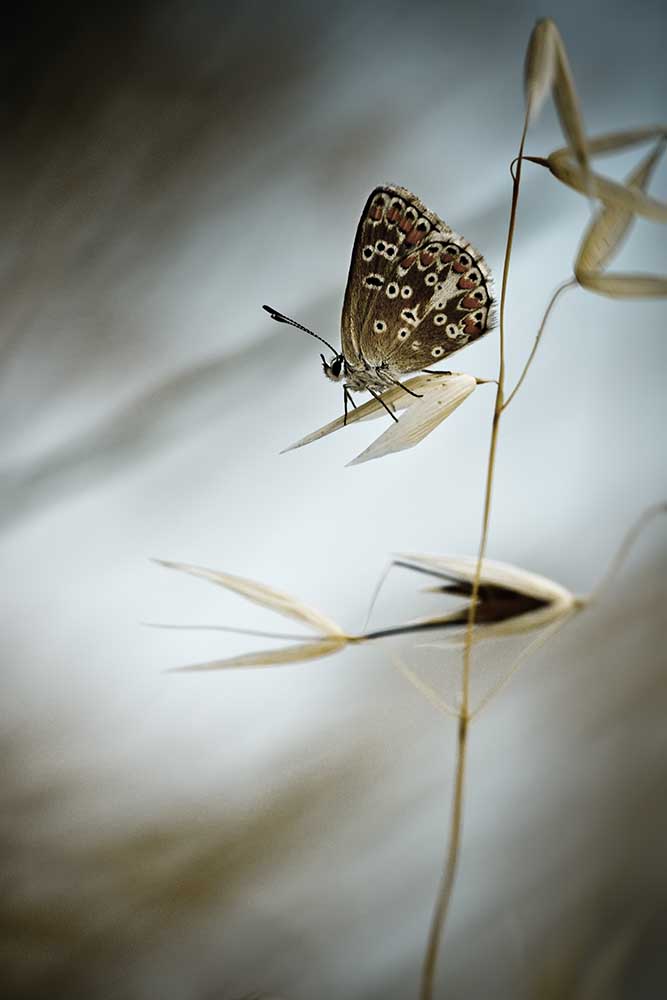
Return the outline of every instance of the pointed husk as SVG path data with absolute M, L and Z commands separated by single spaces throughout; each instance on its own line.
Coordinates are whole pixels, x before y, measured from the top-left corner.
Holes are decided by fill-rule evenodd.
M 638 274 L 603 274 L 603 269 L 618 250 L 634 219 L 633 213 L 625 208 L 607 204 L 599 209 L 584 236 L 575 264 L 575 274 L 579 284 L 593 291 L 613 297 L 655 297 L 667 295 L 667 277 Z M 625 182 L 626 188 L 644 191 L 664 149 L 665 142 L 663 138 L 627 177 Z
M 550 19 L 546 18 L 537 21 L 529 40 L 524 67 L 524 88 L 529 124 L 537 118 L 554 83 L 556 65 L 553 23 Z
M 282 454 L 304 446 L 332 433 L 354 423 L 379 418 L 387 415 L 387 410 L 378 399 L 373 398 L 365 403 L 349 411 L 346 418 L 341 416 L 332 421 L 284 449 Z M 381 398 L 386 405 L 397 411 L 406 410 L 416 401 L 414 396 L 405 391 L 407 387 L 413 393 L 423 393 L 425 389 L 434 384 L 439 383 L 442 379 L 451 377 L 439 373 L 418 375 L 406 380 L 401 386 L 394 386 L 384 392 Z
M 289 664 L 307 661 L 327 656 L 339 651 L 347 644 L 348 640 L 345 636 L 336 637 L 322 637 L 320 640 L 286 647 L 279 649 L 259 651 L 183 667 L 174 668 L 169 672 L 180 673 L 207 672 L 229 669 L 227 668 L 258 667 Z
M 527 109 L 527 123 L 532 123 L 539 113 L 549 92 L 552 92 L 563 133 L 568 141 L 568 150 L 573 153 L 584 175 L 589 172 L 589 150 L 573 76 L 564 43 L 553 19 L 545 18 L 536 23 L 530 38 L 527 50 L 524 71 L 524 86 Z
M 254 603 L 271 609 L 284 616 L 308 625 L 332 638 L 345 636 L 338 625 L 317 611 L 303 604 L 290 595 L 284 593 L 252 580 L 189 564 L 160 560 L 155 560 L 160 565 L 208 580 L 226 589 L 236 592 Z
M 667 222 L 667 204 L 649 196 L 637 188 L 629 188 L 624 184 L 612 180 L 593 171 L 585 172 L 572 162 L 569 149 L 560 149 L 549 155 L 546 164 L 554 176 L 563 183 L 584 194 L 598 198 L 605 204 L 659 222 Z
M 439 377 L 421 387 L 423 395 L 421 399 L 414 399 L 398 422 L 393 424 L 365 450 L 348 464 L 353 466 L 413 447 L 426 437 L 464 401 L 476 387 L 477 381 L 474 376 L 465 374 Z
M 545 577 L 506 563 L 484 559 L 481 570 L 481 585 L 495 585 L 543 602 L 543 606 L 494 623 L 479 623 L 474 627 L 477 638 L 488 638 L 514 635 L 535 630 L 556 621 L 573 612 L 579 605 L 573 594 L 561 585 Z M 476 575 L 477 556 L 465 556 L 437 557 L 414 555 L 398 555 L 397 560 L 407 567 L 425 571 L 449 581 L 460 580 L 472 585 Z

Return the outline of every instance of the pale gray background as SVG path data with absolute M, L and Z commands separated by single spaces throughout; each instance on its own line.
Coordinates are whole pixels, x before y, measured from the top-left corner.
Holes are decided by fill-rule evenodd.
M 558 3 L 548 11 L 532 3 L 170 3 L 115 9 L 27 6 L 11 20 L 4 46 L 1 274 L 3 697 L 6 969 L 13 996 L 233 998 L 255 990 L 293 1000 L 413 997 L 442 856 L 449 813 L 455 731 L 398 675 L 380 646 L 282 670 L 180 677 L 164 669 L 251 648 L 251 641 L 213 633 L 155 632 L 143 620 L 276 627 L 276 619 L 215 588 L 156 568 L 149 556 L 189 561 L 252 577 L 293 592 L 353 630 L 360 628 L 374 583 L 390 552 L 475 552 L 493 393 L 484 387 L 418 449 L 367 466 L 343 468 L 381 428 L 367 424 L 282 457 L 279 450 L 340 412 L 340 392 L 322 379 L 315 342 L 266 318 L 259 306 L 268 301 L 335 341 L 353 234 L 367 192 L 384 179 L 404 184 L 483 250 L 496 274 L 501 265 L 510 196 L 509 167 L 521 130 L 523 55 L 534 18 L 550 12 L 562 28 L 591 133 L 654 124 L 665 113 L 665 10 L 660 3 Z M 441 969 L 447 997 L 654 997 L 665 980 L 665 838 L 664 525 L 655 523 L 602 603 L 543 651 L 473 728 L 461 867 Z M 503 425 L 489 554 L 546 573 L 580 593 L 591 588 L 631 520 L 666 492 L 663 465 L 665 310 L 661 302 L 617 302 L 574 291 L 558 305 L 529 380 Z M 509 381 L 518 374 L 553 286 L 568 276 L 589 206 L 537 167 L 525 169 L 508 317 Z M 640 222 L 619 261 L 625 269 L 664 270 L 665 232 Z M 376 614 L 388 622 L 435 606 L 408 576 L 397 578 Z M 456 367 L 489 377 L 498 365 L 495 333 L 457 357 Z M 562 142 L 551 106 L 529 138 L 528 151 L 544 155 Z M 429 676 L 450 685 L 459 660 L 432 656 Z M 621 156 L 607 165 L 620 177 L 634 160 Z

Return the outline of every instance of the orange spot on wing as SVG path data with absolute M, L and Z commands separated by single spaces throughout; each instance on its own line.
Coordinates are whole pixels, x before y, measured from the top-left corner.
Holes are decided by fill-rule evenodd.
M 407 234 L 405 238 L 405 242 L 410 244 L 414 246 L 423 240 L 424 236 L 422 232 L 418 230 L 416 226 L 413 226 L 411 230 Z
M 481 332 L 482 326 L 479 322 L 473 319 L 472 316 L 468 316 L 465 320 L 464 325 L 464 330 L 466 334 L 471 335 Z
M 420 261 L 423 266 L 428 267 L 436 259 L 434 255 L 427 251 L 422 251 L 420 255 Z
M 465 273 L 469 269 L 469 265 L 462 264 L 456 261 L 452 264 L 452 268 L 458 273 Z
M 457 288 L 464 290 L 468 290 L 475 287 L 478 282 L 474 279 L 467 278 L 463 276 L 457 282 Z
M 461 306 L 466 309 L 473 310 L 479 308 L 481 304 L 478 299 L 473 296 L 465 296 L 460 302 Z

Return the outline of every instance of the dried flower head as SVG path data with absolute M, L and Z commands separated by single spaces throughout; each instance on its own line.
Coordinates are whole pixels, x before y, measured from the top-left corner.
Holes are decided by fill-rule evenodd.
M 284 450 L 288 451 L 301 447 L 338 430 L 348 424 L 384 416 L 388 407 L 392 411 L 405 410 L 404 414 L 348 465 L 356 465 L 393 453 L 413 447 L 427 436 L 463 402 L 483 380 L 468 374 L 458 373 L 431 373 L 416 376 L 405 381 L 404 386 L 395 386 L 349 413 L 346 418 L 340 417 L 308 435 Z
M 186 564 L 157 560 L 161 565 L 207 579 L 314 630 L 316 634 L 300 635 L 248 630 L 222 626 L 205 626 L 219 631 L 289 640 L 292 644 L 282 648 L 259 651 L 180 668 L 181 671 L 201 671 L 293 663 L 316 659 L 338 652 L 347 646 L 391 637 L 463 629 L 467 624 L 477 560 L 470 556 L 454 557 L 401 556 L 393 564 L 428 575 L 442 582 L 433 589 L 446 595 L 465 598 L 465 604 L 446 614 L 426 617 L 354 635 L 346 633 L 333 621 L 289 595 L 251 580 Z M 584 601 L 553 581 L 507 564 L 484 560 L 477 601 L 475 635 L 479 639 L 529 632 L 565 619 L 584 605 Z
M 526 633 L 563 619 L 584 606 L 585 601 L 550 579 L 509 564 L 485 559 L 482 564 L 475 616 L 475 636 L 480 639 Z M 478 558 L 469 556 L 436 557 L 407 555 L 397 557 L 393 564 L 442 580 L 441 584 L 430 589 L 435 592 L 466 598 L 465 604 L 439 619 L 423 619 L 412 624 L 412 630 L 442 628 L 464 628 L 467 624 Z

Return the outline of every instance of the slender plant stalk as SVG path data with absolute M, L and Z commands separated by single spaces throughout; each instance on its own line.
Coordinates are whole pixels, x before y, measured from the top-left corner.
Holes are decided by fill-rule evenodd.
M 499 315 L 499 369 L 487 468 L 481 536 L 470 604 L 464 645 L 455 778 L 451 820 L 445 865 L 432 918 L 422 972 L 420 1000 L 432 1000 L 437 960 L 457 871 L 463 821 L 463 807 L 469 724 L 471 720 L 470 705 L 470 679 L 474 628 L 483 561 L 487 546 L 499 426 L 504 404 L 505 358 L 505 308 L 512 246 L 514 237 L 523 154 L 528 124 L 526 115 L 520 142 L 516 171 L 513 177 L 513 186 L 501 288 Z
M 439 888 L 431 924 L 423 968 L 420 992 L 420 1000 L 432 1000 L 436 965 L 446 917 L 456 875 L 462 830 L 468 718 L 461 713 L 459 717 L 458 734 L 457 764 L 446 863 Z
M 568 279 L 557 287 L 552 296 L 546 309 L 541 323 L 535 338 L 534 344 L 526 362 L 523 370 L 514 388 L 502 405 L 503 412 L 509 406 L 523 383 L 537 351 L 550 314 L 558 299 L 566 289 L 577 287 L 578 282 L 574 279 Z
M 667 502 L 659 502 L 646 509 L 624 537 L 618 550 L 614 556 L 604 575 L 590 595 L 585 600 L 589 603 L 597 599 L 601 591 L 610 584 L 620 569 L 637 539 L 647 524 L 655 517 L 667 513 Z

